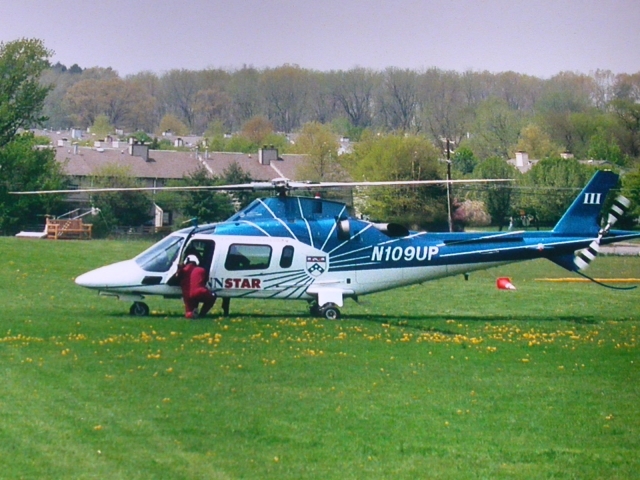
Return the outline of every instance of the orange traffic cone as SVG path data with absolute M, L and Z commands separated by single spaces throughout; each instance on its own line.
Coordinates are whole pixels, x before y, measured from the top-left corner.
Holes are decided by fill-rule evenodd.
M 516 290 L 516 288 L 511 282 L 510 278 L 504 277 L 502 277 L 497 279 L 496 284 L 497 288 L 503 290 Z

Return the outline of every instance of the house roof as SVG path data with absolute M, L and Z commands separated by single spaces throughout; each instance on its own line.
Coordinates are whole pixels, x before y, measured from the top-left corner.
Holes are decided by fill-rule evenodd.
M 203 166 L 213 175 L 222 176 L 234 161 L 255 181 L 266 181 L 283 176 L 296 181 L 296 172 L 299 164 L 305 161 L 305 155 L 282 155 L 268 165 L 260 165 L 257 154 L 210 152 L 183 152 L 160 150 L 150 150 L 147 160 L 139 156 L 134 156 L 129 153 L 128 145 L 124 144 L 122 148 L 97 148 L 66 146 L 56 147 L 56 159 L 63 164 L 65 174 L 76 177 L 85 177 L 94 175 L 107 165 L 117 165 L 127 168 L 134 177 L 145 179 L 178 179 L 191 174 Z

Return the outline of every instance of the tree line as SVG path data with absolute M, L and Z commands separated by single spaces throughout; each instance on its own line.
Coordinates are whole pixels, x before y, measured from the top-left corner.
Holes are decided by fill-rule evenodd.
M 124 131 L 155 133 L 170 130 L 181 135 L 194 134 L 212 137 L 240 131 L 249 122 L 258 118 L 267 120 L 276 132 L 293 133 L 309 122 L 330 125 L 336 133 L 357 141 L 365 130 L 418 134 L 437 144 L 444 138 L 467 143 L 478 158 L 509 157 L 517 149 L 527 149 L 531 158 L 542 158 L 569 151 L 577 158 L 605 159 L 622 165 L 640 157 L 640 72 L 615 74 L 605 69 L 589 73 L 561 72 L 547 79 L 511 72 L 466 71 L 461 73 L 433 68 L 422 70 L 391 68 L 380 71 L 364 68 L 324 72 L 306 69 L 293 65 L 259 69 L 247 65 L 239 69 L 173 70 L 163 73 L 143 72 L 122 78 L 111 68 L 81 68 L 75 65 L 69 68 L 58 63 L 43 72 L 42 84 L 53 86 L 43 106 L 49 128 L 91 127 L 99 118 Z

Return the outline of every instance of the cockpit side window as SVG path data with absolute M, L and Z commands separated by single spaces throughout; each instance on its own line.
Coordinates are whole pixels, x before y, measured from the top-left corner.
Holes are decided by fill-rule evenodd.
M 294 248 L 293 246 L 288 245 L 283 248 L 282 253 L 280 260 L 280 264 L 279 264 L 281 268 L 290 268 L 293 262 Z
M 168 236 L 137 256 L 134 260 L 143 270 L 150 272 L 167 272 L 174 262 L 184 241 L 184 237 L 178 236 Z
M 242 270 L 261 270 L 269 267 L 272 250 L 270 246 L 266 245 L 232 244 L 229 248 L 225 262 L 225 269 L 229 271 Z

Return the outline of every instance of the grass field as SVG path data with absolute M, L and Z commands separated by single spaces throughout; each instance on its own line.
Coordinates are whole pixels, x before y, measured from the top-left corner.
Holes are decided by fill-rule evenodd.
M 535 261 L 472 274 L 468 282 L 459 277 L 378 294 L 345 304 L 342 321 L 331 322 L 308 317 L 305 302 L 232 301 L 232 317 L 192 321 L 183 320 L 181 302 L 150 298 L 151 317 L 135 318 L 128 316 L 129 305 L 74 286 L 73 279 L 85 270 L 130 257 L 149 245 L 141 242 L 87 241 L 34 241 L 0 238 L 0 365 L 2 369 L 0 396 L 0 479 L 80 479 L 391 478 L 538 478 L 619 479 L 640 478 L 640 306 L 640 289 L 621 293 L 590 284 L 542 282 L 536 279 L 571 276 L 548 261 Z M 603 257 L 595 262 L 589 272 L 598 277 L 640 277 L 640 258 Z M 510 276 L 519 290 L 501 292 L 494 287 L 496 276 Z

